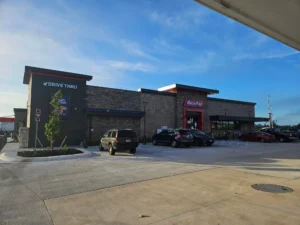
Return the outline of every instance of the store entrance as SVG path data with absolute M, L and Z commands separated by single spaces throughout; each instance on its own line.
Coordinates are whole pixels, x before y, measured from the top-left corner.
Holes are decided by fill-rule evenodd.
M 193 110 L 185 110 L 184 115 L 184 128 L 192 129 L 196 129 L 203 130 L 203 118 L 202 111 Z

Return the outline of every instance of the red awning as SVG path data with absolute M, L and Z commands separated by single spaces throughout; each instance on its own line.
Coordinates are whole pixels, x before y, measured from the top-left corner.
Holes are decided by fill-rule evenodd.
M 0 122 L 9 122 L 13 123 L 15 120 L 15 118 L 9 117 L 0 117 Z

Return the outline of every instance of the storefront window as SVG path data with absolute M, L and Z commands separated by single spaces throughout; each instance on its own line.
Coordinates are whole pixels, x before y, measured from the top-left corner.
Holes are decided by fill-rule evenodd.
M 240 128 L 240 124 L 239 122 L 227 121 L 212 121 L 211 124 L 211 129 L 218 130 L 239 130 Z
M 236 130 L 240 130 L 241 129 L 241 125 L 239 121 L 235 121 L 234 124 L 234 129 Z
M 228 130 L 234 130 L 234 122 L 232 121 L 228 121 Z

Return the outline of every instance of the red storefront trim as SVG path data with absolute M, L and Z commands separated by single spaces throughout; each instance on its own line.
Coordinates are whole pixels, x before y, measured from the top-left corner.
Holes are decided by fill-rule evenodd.
M 45 73 L 37 72 L 32 72 L 32 74 L 39 75 L 51 76 L 56 77 L 67 79 L 83 80 L 85 80 L 87 79 L 74 77 L 60 75 L 54 74 Z
M 0 122 L 10 122 L 12 123 L 16 120 L 14 118 L 0 117 Z
M 198 112 L 200 113 L 201 121 L 201 125 L 200 130 L 202 130 L 203 132 L 204 128 L 204 121 L 203 110 L 197 109 L 190 109 L 184 108 L 183 117 L 184 115 L 183 125 L 185 129 L 187 126 L 187 112 Z

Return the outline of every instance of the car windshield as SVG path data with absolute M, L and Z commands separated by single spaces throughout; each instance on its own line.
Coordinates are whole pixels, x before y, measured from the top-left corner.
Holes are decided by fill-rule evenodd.
M 192 133 L 196 135 L 205 135 L 205 133 L 199 130 L 191 130 Z
M 119 131 L 118 132 L 118 137 L 136 137 L 136 133 L 134 131 L 130 130 L 121 130 Z

